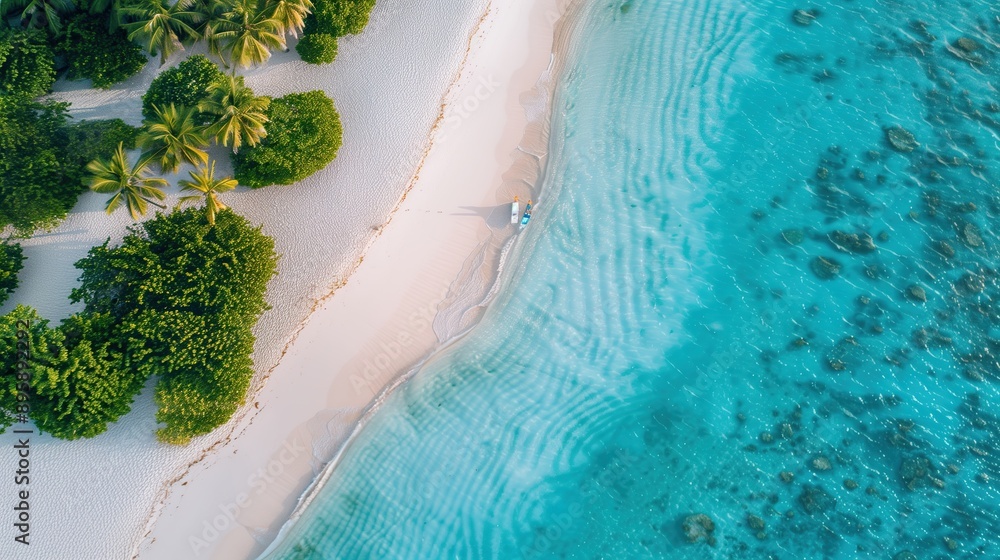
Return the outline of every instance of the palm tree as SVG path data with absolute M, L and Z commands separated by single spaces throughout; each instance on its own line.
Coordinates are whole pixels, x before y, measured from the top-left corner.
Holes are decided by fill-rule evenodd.
M 278 21 L 285 32 L 297 38 L 299 33 L 304 28 L 306 17 L 312 12 L 313 4 L 311 0 L 268 0 L 267 11 L 269 11 L 272 18 Z
M 218 27 L 223 18 L 223 14 L 229 10 L 230 0 L 191 0 L 190 10 L 197 12 L 202 15 L 196 30 L 206 42 L 210 54 L 214 55 L 220 59 L 225 67 L 229 67 L 223 58 L 221 53 L 220 42 L 215 35 L 216 26 Z
M 222 50 L 228 51 L 231 64 L 244 68 L 265 63 L 269 58 L 271 49 L 286 48 L 283 28 L 281 22 L 271 16 L 270 10 L 264 9 L 263 0 L 223 0 L 221 12 L 212 29 L 213 40 L 222 46 Z
M 204 199 L 207 220 L 210 226 L 214 226 L 216 214 L 228 207 L 217 198 L 218 193 L 233 190 L 239 183 L 233 178 L 215 179 L 214 175 L 215 167 L 214 159 L 209 166 L 200 168 L 196 171 L 189 172 L 191 180 L 181 180 L 179 184 L 183 191 L 195 191 L 201 194 L 182 197 L 180 200 L 182 204 L 189 202 L 194 202 Z
M 89 13 L 94 15 L 108 12 L 109 31 L 114 32 L 122 25 L 122 0 L 93 0 L 90 2 Z
M 133 21 L 124 25 L 128 33 L 129 40 L 138 40 L 146 46 L 147 51 L 151 54 L 160 53 L 161 66 L 170 55 L 183 48 L 183 42 L 187 40 L 196 40 L 199 35 L 193 26 L 203 19 L 205 15 L 189 9 L 194 0 L 180 0 L 172 4 L 167 0 L 134 0 L 136 3 L 128 3 L 121 7 L 120 13 Z
M 244 77 L 231 75 L 228 78 L 212 86 L 209 91 L 209 97 L 199 105 L 198 110 L 216 116 L 215 122 L 207 127 L 206 132 L 219 143 L 228 147 L 231 143 L 234 154 L 245 144 L 256 146 L 267 134 L 264 125 L 269 120 L 265 113 L 270 103 L 269 97 L 256 97 L 252 90 L 244 85 Z
M 124 203 L 135 221 L 147 212 L 149 203 L 161 208 L 167 208 L 158 202 L 166 199 L 162 189 L 168 182 L 161 178 L 148 176 L 149 158 L 140 158 L 135 165 L 131 164 L 120 142 L 110 161 L 94 160 L 86 166 L 91 175 L 88 182 L 90 189 L 99 193 L 112 194 L 106 205 L 106 211 L 109 215 Z
M 196 165 L 208 163 L 208 155 L 204 149 L 209 142 L 203 129 L 196 124 L 197 108 L 177 107 L 171 104 L 165 108 L 153 105 L 154 117 L 144 121 L 144 129 L 137 138 L 137 144 L 144 149 L 148 150 L 147 155 L 152 159 L 156 159 L 164 172 L 176 173 L 181 163 L 187 162 Z
M 60 15 L 73 10 L 74 6 L 72 0 L 9 0 L 2 10 L 3 14 L 11 13 L 17 10 L 21 10 L 19 17 L 21 21 L 29 26 L 38 28 L 47 27 L 53 34 L 57 34 L 63 26 Z

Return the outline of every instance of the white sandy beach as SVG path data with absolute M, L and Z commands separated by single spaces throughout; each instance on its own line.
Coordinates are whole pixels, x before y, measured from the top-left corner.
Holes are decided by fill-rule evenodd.
M 229 559 L 255 557 L 270 543 L 304 491 L 345 440 L 367 406 L 392 380 L 468 325 L 458 314 L 438 314 L 442 306 L 464 309 L 485 296 L 495 274 L 495 250 L 517 230 L 510 225 L 509 202 L 515 194 L 528 200 L 545 154 L 517 150 L 528 133 L 527 151 L 538 149 L 541 127 L 531 128 L 524 103 L 538 108 L 537 116 L 545 117 L 549 103 L 548 90 L 534 88 L 551 63 L 556 0 L 524 0 L 491 7 L 472 43 L 461 78 L 449 94 L 445 114 L 412 190 L 346 285 L 313 314 L 259 395 L 260 411 L 241 422 L 234 440 L 174 485 L 150 534 L 141 545 L 140 558 L 167 559 L 186 557 Z
M 181 449 L 157 444 L 149 390 L 136 401 L 132 412 L 104 435 L 89 441 L 61 442 L 45 436 L 34 439 L 32 545 L 26 551 L 0 540 L 0 557 L 80 560 L 126 558 L 247 558 L 258 554 L 271 541 L 308 485 L 340 448 L 370 402 L 391 381 L 470 324 L 495 274 L 497 248 L 512 235 L 507 206 L 514 194 L 529 198 L 545 148 L 544 122 L 529 122 L 525 109 L 543 121 L 549 104 L 544 90 L 532 91 L 550 65 L 554 28 L 561 4 L 556 0 L 523 0 L 487 5 L 485 0 L 418 1 L 380 0 L 365 34 L 341 40 L 339 59 L 328 67 L 307 66 L 293 53 L 278 53 L 265 67 L 247 73 L 247 83 L 261 95 L 323 89 L 336 100 L 345 126 L 345 144 L 333 165 L 299 185 L 233 193 L 224 200 L 275 238 L 282 259 L 267 296 L 273 307 L 257 325 L 255 397 L 233 422 Z M 43 316 L 57 321 L 73 311 L 66 298 L 78 275 L 72 264 L 105 238 L 120 239 L 128 222 L 123 213 L 110 218 L 102 212 L 103 196 L 87 193 L 59 229 L 22 242 L 28 259 L 20 288 L 0 312 L 20 302 L 37 307 Z M 108 92 L 84 89 L 78 84 L 60 84 L 58 98 L 71 101 L 77 118 L 120 118 L 138 125 L 141 94 L 158 69 L 155 63 L 127 83 Z M 1 481 L 0 492 L 12 492 L 11 480 Z

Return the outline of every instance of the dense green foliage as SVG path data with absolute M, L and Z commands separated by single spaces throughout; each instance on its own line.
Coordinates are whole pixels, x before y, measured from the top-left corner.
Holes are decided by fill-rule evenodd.
M 142 379 L 133 374 L 122 360 L 122 352 L 114 347 L 111 318 L 106 315 L 74 315 L 54 329 L 31 308 L 19 306 L 14 311 L 0 317 L 0 432 L 11 425 L 18 410 L 18 369 L 17 359 L 18 321 L 29 320 L 30 328 L 25 332 L 30 352 L 26 371 L 30 376 L 30 417 L 40 430 L 62 439 L 73 439 L 95 436 L 106 431 L 108 425 L 128 412 L 133 398 L 142 387 Z
M 147 59 L 135 41 L 162 60 L 194 41 L 205 39 L 211 53 L 227 67 L 260 65 L 310 22 L 315 29 L 297 47 L 304 60 L 319 64 L 335 60 L 338 36 L 362 31 L 375 0 L 319 0 L 325 8 L 319 18 L 310 18 L 314 0 L 4 0 L 2 10 L 20 21 L 0 20 L 0 228 L 13 225 L 20 235 L 54 225 L 72 208 L 85 183 L 109 195 L 108 212 L 125 205 L 137 217 L 150 205 L 162 207 L 164 179 L 149 176 L 148 165 L 155 159 L 165 171 L 176 171 L 182 161 L 199 166 L 181 185 L 188 195 L 181 200 L 200 207 L 168 213 L 132 227 L 118 246 L 105 242 L 76 264 L 83 274 L 70 300 L 86 304 L 83 312 L 52 326 L 24 305 L 0 317 L 0 433 L 21 417 L 16 363 L 19 321 L 30 320 L 31 419 L 41 431 L 62 439 L 93 438 L 125 415 L 146 381 L 155 376 L 159 440 L 180 445 L 227 422 L 244 401 L 252 376 L 253 327 L 267 306 L 263 296 L 278 263 L 272 240 L 226 207 L 219 195 L 237 187 L 234 179 L 216 177 L 204 149 L 210 138 L 232 149 L 237 170 L 249 185 L 289 184 L 315 173 L 335 158 L 341 143 L 341 123 L 333 101 L 318 91 L 272 99 L 255 96 L 240 77 L 228 77 L 205 56 L 193 56 L 156 77 L 143 98 L 144 128 L 135 129 L 119 119 L 68 124 L 68 104 L 32 101 L 51 90 L 58 69 L 71 79 L 90 79 L 95 87 L 107 88 L 140 72 Z M 0 242 L 0 304 L 14 289 L 24 260 L 20 245 Z M 147 151 L 135 164 L 124 152 L 139 145 Z
M 138 73 L 148 61 L 139 46 L 128 40 L 125 32 L 121 29 L 110 31 L 104 17 L 80 13 L 73 17 L 65 27 L 65 32 L 58 46 L 58 52 L 66 57 L 68 68 L 67 76 L 71 79 L 90 79 L 96 88 L 107 88 Z
M 303 179 L 322 169 L 335 158 L 342 141 L 342 131 L 339 116 L 332 100 L 321 91 L 312 91 L 306 93 L 292 94 L 273 100 L 267 110 L 269 121 L 267 126 L 268 136 L 257 146 L 245 149 L 233 156 L 235 175 L 240 184 L 256 188 L 274 184 L 287 185 Z
M 19 30 L 5 29 L 0 31 L 0 93 L 10 95 L 21 95 L 33 98 L 49 92 L 55 80 L 55 68 L 54 53 L 47 43 L 45 34 L 37 30 Z
M 23 233 L 32 231 L 38 227 L 52 226 L 71 209 L 82 189 L 79 179 L 79 169 L 73 165 L 73 158 L 67 154 L 64 133 L 66 104 L 38 103 L 20 97 L 0 96 L 0 227 L 12 225 Z
M 125 150 L 133 150 L 136 146 L 136 138 L 139 133 L 140 129 L 129 125 L 120 119 L 88 120 L 72 124 L 66 128 L 66 150 L 69 155 L 74 158 L 74 163 L 82 168 L 89 162 L 112 154 L 119 143 L 123 143 Z
M 28 321 L 31 327 L 25 331 L 26 337 L 23 342 L 29 349 L 44 345 L 48 332 L 45 321 L 40 318 L 34 310 L 24 306 L 18 306 L 11 312 L 0 316 L 0 433 L 13 424 L 19 411 L 19 405 L 24 403 L 18 399 L 18 365 L 19 321 Z M 26 372 L 30 374 L 30 362 L 28 362 L 29 370 Z
M 305 30 L 307 35 L 317 33 L 333 35 L 337 37 L 352 34 L 361 33 L 368 24 L 370 14 L 375 5 L 375 0 L 315 0 L 313 12 L 306 22 Z
M 82 180 L 86 163 L 99 156 L 107 156 L 120 141 L 130 148 L 134 146 L 137 130 L 120 120 L 85 121 L 71 125 L 67 124 L 66 104 L 35 102 L 22 97 L 0 96 L 0 228 L 11 224 L 22 233 L 26 234 L 40 227 L 51 227 L 70 210 L 83 190 Z
M 333 35 L 322 33 L 305 34 L 296 46 L 296 50 L 303 61 L 313 64 L 325 64 L 333 62 L 335 60 L 338 50 L 337 38 Z
M 149 89 L 143 97 L 143 116 L 147 118 L 155 118 L 154 105 L 166 107 L 172 104 L 178 107 L 196 107 L 209 96 L 212 86 L 224 80 L 225 76 L 216 64 L 200 54 L 188 58 L 175 67 L 160 73 L 152 82 Z
M 89 256 L 76 264 L 82 270 L 81 287 L 73 291 L 72 300 L 85 302 L 87 313 L 108 314 L 116 325 L 113 336 L 123 350 L 123 358 L 138 377 L 160 376 L 155 396 L 160 408 L 156 418 L 166 425 L 157 433 L 162 441 L 185 444 L 191 437 L 207 433 L 227 420 L 242 403 L 252 375 L 253 325 L 267 306 L 264 300 L 266 285 L 277 269 L 273 241 L 230 210 L 217 213 L 215 226 L 209 226 L 202 212 L 194 208 L 156 217 L 132 228 L 119 247 L 109 247 L 108 243 L 90 250 Z
M 123 361 L 121 349 L 115 347 L 112 318 L 106 314 L 87 314 L 72 316 L 50 332 L 43 343 L 36 343 L 33 349 L 31 416 L 39 429 L 61 439 L 90 438 L 106 431 L 108 424 L 116 421 L 128 412 L 133 398 L 143 387 L 143 379 L 131 371 Z
M 18 273 L 23 267 L 24 258 L 22 249 L 20 245 L 15 243 L 4 242 L 0 244 L 0 304 L 6 301 L 11 293 L 18 287 Z

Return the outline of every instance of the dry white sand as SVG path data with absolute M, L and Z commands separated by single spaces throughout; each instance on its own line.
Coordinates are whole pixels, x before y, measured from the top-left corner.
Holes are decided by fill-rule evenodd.
M 557 0 L 521 0 L 491 5 L 472 44 L 462 75 L 447 97 L 445 114 L 413 188 L 348 282 L 311 316 L 259 395 L 259 410 L 241 422 L 232 441 L 195 467 L 174 486 L 141 549 L 140 558 L 249 558 L 261 552 L 292 512 L 299 497 L 343 443 L 368 405 L 395 378 L 469 324 L 463 313 L 439 314 L 443 306 L 463 310 L 482 301 L 495 277 L 496 250 L 517 231 L 510 223 L 509 204 L 514 194 L 529 200 L 545 153 L 524 153 L 545 145 L 542 125 L 528 121 L 525 104 L 544 119 L 549 105 L 548 90 L 535 85 L 549 74 Z
M 335 99 L 344 122 L 346 140 L 335 164 L 298 185 L 232 193 L 223 200 L 275 238 L 282 260 L 267 297 L 274 308 L 263 316 L 257 329 L 255 398 L 231 424 L 180 449 L 155 442 L 154 407 L 148 389 L 137 400 L 130 414 L 101 437 L 66 443 L 44 436 L 32 439 L 32 544 L 29 549 L 0 539 L 0 557 L 78 560 L 128 558 L 245 558 L 268 545 L 306 487 L 339 448 L 371 400 L 383 387 L 445 340 L 466 328 L 477 314 L 464 312 L 479 303 L 494 275 L 497 249 L 509 235 L 507 204 L 514 193 L 528 198 L 545 146 L 540 125 L 529 125 L 522 101 L 539 117 L 549 105 L 545 95 L 530 91 L 549 65 L 558 0 L 519 0 L 487 5 L 487 0 L 380 0 L 365 34 L 341 40 L 339 59 L 327 68 L 304 65 L 293 52 L 277 54 L 265 67 L 246 73 L 247 81 L 259 94 L 275 95 L 321 88 Z M 119 240 L 129 222 L 124 212 L 108 218 L 103 212 L 104 196 L 87 193 L 60 228 L 23 242 L 27 259 L 21 287 L 0 312 L 19 302 L 34 306 L 48 319 L 59 320 L 74 311 L 66 298 L 78 275 L 72 264 L 105 239 Z M 60 84 L 55 97 L 72 102 L 76 118 L 120 118 L 139 125 L 141 95 L 158 69 L 153 63 L 140 75 L 110 91 L 88 90 L 77 84 Z M 1 477 L 0 495 L 13 495 L 12 477 Z

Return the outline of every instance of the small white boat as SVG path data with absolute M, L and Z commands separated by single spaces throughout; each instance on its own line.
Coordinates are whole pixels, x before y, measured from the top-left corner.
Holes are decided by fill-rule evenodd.
M 519 205 L 519 200 L 516 196 L 511 205 L 511 224 L 518 224 L 520 218 Z
M 525 210 L 520 223 L 520 227 L 523 228 L 528 224 L 531 217 L 532 207 L 532 202 L 530 199 L 525 208 Z

